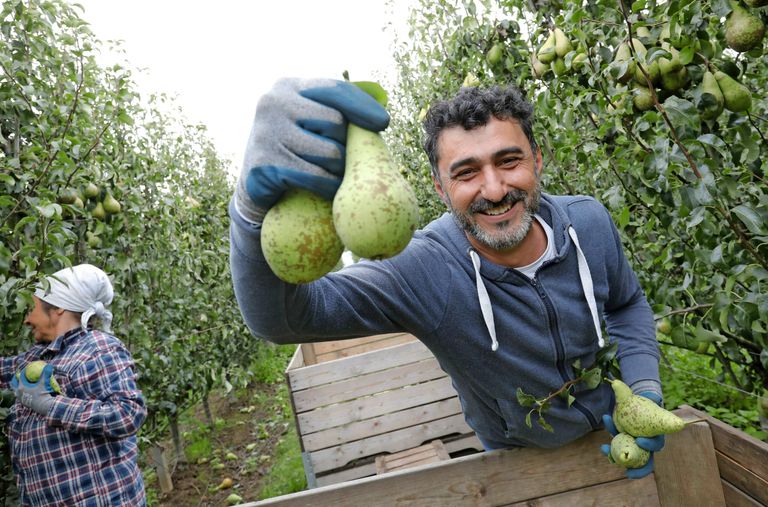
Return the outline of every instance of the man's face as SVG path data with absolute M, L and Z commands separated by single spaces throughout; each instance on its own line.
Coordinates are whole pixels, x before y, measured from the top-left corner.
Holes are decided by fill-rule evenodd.
M 459 126 L 451 127 L 443 131 L 438 138 L 438 159 L 439 181 L 435 180 L 436 189 L 470 239 L 473 246 L 496 251 L 508 250 L 517 246 L 527 235 L 539 206 L 540 194 L 539 173 L 541 165 L 541 152 L 532 153 L 530 143 L 518 122 L 511 120 L 504 121 L 493 118 L 486 125 L 468 131 Z
M 39 298 L 33 296 L 34 304 L 33 308 L 29 311 L 25 319 L 24 323 L 31 327 L 35 341 L 38 343 L 48 343 L 53 341 L 57 337 L 56 326 L 59 316 L 53 309 L 46 310 Z

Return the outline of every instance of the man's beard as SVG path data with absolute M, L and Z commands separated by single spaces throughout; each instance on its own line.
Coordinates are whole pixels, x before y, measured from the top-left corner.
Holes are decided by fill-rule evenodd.
M 516 189 L 510 190 L 500 202 L 493 202 L 482 198 L 474 202 L 466 212 L 460 212 L 455 209 L 449 199 L 447 203 L 457 224 L 462 229 L 481 244 L 493 250 L 508 250 L 520 244 L 530 231 L 535 215 L 539 210 L 541 187 L 538 181 L 532 193 Z M 474 214 L 502 205 L 514 206 L 519 201 L 523 201 L 524 210 L 518 225 L 508 230 L 509 221 L 504 221 L 495 225 L 497 230 L 495 234 L 484 229 L 475 221 Z

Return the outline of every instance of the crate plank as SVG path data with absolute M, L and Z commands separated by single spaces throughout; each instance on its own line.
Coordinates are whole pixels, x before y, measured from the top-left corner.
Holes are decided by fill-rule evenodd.
M 321 476 L 316 481 L 316 486 L 326 486 L 361 478 L 371 476 L 375 474 L 375 465 L 372 459 L 370 460 L 363 460 L 354 467 L 331 472 Z M 477 453 L 483 452 L 483 448 L 481 443 L 474 433 L 466 435 L 453 437 L 444 439 L 444 446 L 449 453 L 473 451 Z
M 378 335 L 378 337 L 367 337 L 362 339 L 342 340 L 331 342 L 319 342 L 315 345 L 325 345 L 325 347 L 315 347 L 314 349 L 318 363 L 331 361 L 376 350 L 410 342 L 416 340 L 414 336 L 409 334 L 401 333 L 400 334 L 384 335 Z
M 756 500 L 742 491 L 737 487 L 724 480 L 723 479 L 722 484 L 727 507 L 765 507 L 766 505 Z
M 763 504 L 768 504 L 768 482 L 721 452 L 717 450 L 717 461 L 721 477 L 732 485 L 753 498 Z
M 341 359 L 335 361 L 306 366 L 287 371 L 291 390 L 295 392 L 304 389 L 351 378 L 370 373 L 387 369 L 411 362 L 419 361 L 433 357 L 430 351 L 420 341 L 416 341 Z
M 381 416 L 385 414 L 457 396 L 448 377 L 438 379 L 400 389 L 392 390 L 370 396 L 316 409 L 310 412 L 300 413 L 296 415 L 299 433 L 303 435 L 354 422 Z
M 457 397 L 447 399 L 395 412 L 388 413 L 374 419 L 355 422 L 321 431 L 302 435 L 304 449 L 308 451 L 314 451 L 347 442 L 394 431 L 402 428 L 416 425 L 462 413 L 460 404 Z M 467 425 L 462 433 L 468 433 L 472 431 Z
M 355 460 L 387 452 L 395 452 L 420 445 L 422 442 L 447 435 L 466 432 L 467 428 L 463 415 L 459 414 L 454 416 L 425 423 L 384 434 L 342 444 L 326 449 L 322 449 L 310 454 L 313 469 L 316 474 L 342 467 Z
M 720 479 L 710 428 L 708 422 L 702 421 L 689 424 L 680 432 L 667 435 L 664 449 L 654 456 L 654 473 L 660 501 L 662 507 L 674 507 L 686 505 L 694 505 L 698 507 L 715 507 L 726 506 Z
M 625 479 L 539 498 L 508 504 L 503 507 L 562 507 L 585 506 L 616 507 L 660 507 L 655 481 L 651 475 L 642 479 L 636 480 Z
M 295 407 L 298 412 L 305 412 L 323 406 L 346 401 L 409 385 L 445 377 L 446 373 L 439 367 L 436 359 L 427 359 L 380 371 L 337 382 L 299 391 L 293 394 Z
M 441 440 L 435 440 L 427 444 L 388 455 L 377 456 L 375 461 L 377 474 L 382 474 L 406 468 L 413 467 L 450 459 L 449 455 Z
M 327 486 L 245 505 L 252 507 L 272 506 L 287 507 L 356 507 L 362 505 L 409 507 L 465 507 L 469 505 L 480 507 L 506 505 L 623 479 L 623 469 L 609 462 L 599 450 L 600 444 L 608 443 L 609 437 L 605 431 L 596 431 L 566 446 L 556 449 L 521 449 L 486 452 L 419 467 Z
M 313 346 L 315 353 L 319 355 L 337 352 L 348 348 L 352 348 L 367 344 L 373 344 L 379 342 L 385 342 L 391 339 L 396 339 L 404 337 L 411 337 L 411 339 L 417 339 L 408 333 L 397 332 L 393 333 L 374 335 L 364 337 L 338 340 L 319 342 L 313 342 Z
M 763 480 L 768 481 L 768 443 L 759 440 L 723 422 L 689 406 L 682 406 L 680 410 L 684 410 L 694 416 L 704 419 L 709 423 L 715 448 Z

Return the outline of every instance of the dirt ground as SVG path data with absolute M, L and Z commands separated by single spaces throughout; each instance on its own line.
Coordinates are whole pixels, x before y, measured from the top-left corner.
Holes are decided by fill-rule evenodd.
M 269 473 L 275 448 L 285 428 L 273 428 L 268 432 L 264 432 L 264 422 L 271 417 L 263 410 L 247 404 L 247 400 L 226 396 L 209 400 L 213 417 L 223 419 L 223 426 L 213 431 L 209 436 L 214 452 L 209 461 L 201 463 L 176 463 L 172 478 L 174 488 L 172 492 L 160 494 L 158 506 L 163 507 L 216 507 L 229 505 L 226 500 L 232 492 L 242 497 L 242 502 L 257 501 L 263 477 Z M 253 388 L 263 393 L 273 394 L 277 387 L 268 385 L 258 385 Z M 234 485 L 230 488 L 219 488 L 225 478 L 231 478 Z M 211 462 L 217 455 L 223 467 L 218 469 Z M 239 459 L 225 459 L 228 452 L 234 453 Z M 206 420 L 201 409 L 196 416 L 200 421 Z M 159 488 L 156 482 L 152 487 Z

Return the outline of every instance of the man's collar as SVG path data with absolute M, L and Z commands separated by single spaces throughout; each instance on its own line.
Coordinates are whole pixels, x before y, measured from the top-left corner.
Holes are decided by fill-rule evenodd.
M 47 350 L 54 353 L 58 353 L 67 343 L 71 341 L 84 330 L 79 326 L 70 330 L 59 336 L 47 346 Z

